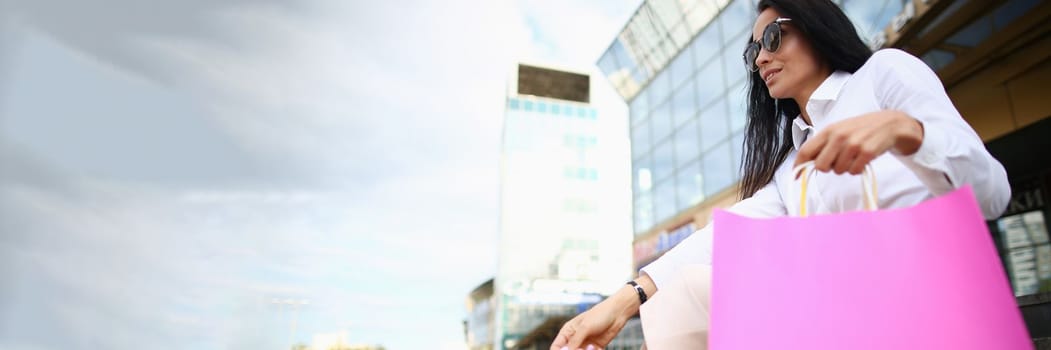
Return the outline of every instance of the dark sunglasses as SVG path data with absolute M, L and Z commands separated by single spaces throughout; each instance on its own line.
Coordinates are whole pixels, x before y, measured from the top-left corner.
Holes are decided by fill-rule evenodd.
M 782 17 L 776 19 L 765 27 L 761 39 L 758 41 L 749 43 L 744 50 L 743 57 L 746 68 L 752 72 L 756 72 L 759 68 L 755 62 L 762 48 L 772 53 L 777 51 L 780 45 L 782 33 L 781 24 L 784 22 L 791 21 L 791 19 Z

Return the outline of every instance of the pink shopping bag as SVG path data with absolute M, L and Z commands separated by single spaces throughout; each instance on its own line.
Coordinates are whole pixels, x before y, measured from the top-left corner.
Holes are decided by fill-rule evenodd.
M 1032 349 L 1032 345 L 993 243 L 971 189 L 966 187 L 910 208 L 802 217 L 751 219 L 723 211 L 714 213 L 713 282 L 709 347 L 714 350 L 743 349 Z

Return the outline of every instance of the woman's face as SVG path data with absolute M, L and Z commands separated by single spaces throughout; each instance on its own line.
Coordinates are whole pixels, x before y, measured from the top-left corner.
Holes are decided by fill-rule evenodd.
M 772 98 L 793 98 L 803 107 L 810 95 L 827 77 L 830 73 L 818 56 L 808 41 L 791 21 L 781 23 L 781 39 L 779 48 L 772 53 L 763 48 L 756 57 L 756 64 L 759 69 L 755 74 L 760 74 L 767 86 Z M 760 13 L 753 27 L 752 34 L 753 42 L 759 41 L 768 25 L 781 16 L 774 8 L 768 8 Z

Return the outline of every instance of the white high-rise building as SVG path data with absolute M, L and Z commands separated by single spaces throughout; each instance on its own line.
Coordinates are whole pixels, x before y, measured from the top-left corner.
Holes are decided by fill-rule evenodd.
M 603 116 L 603 109 L 590 104 L 590 75 L 523 64 L 516 67 L 507 96 L 502 148 L 500 234 L 499 241 L 499 268 L 494 283 L 496 305 L 494 346 L 499 349 L 512 347 L 516 341 L 549 317 L 574 314 L 587 308 L 615 290 L 631 276 L 631 226 L 629 145 L 624 116 L 619 119 Z

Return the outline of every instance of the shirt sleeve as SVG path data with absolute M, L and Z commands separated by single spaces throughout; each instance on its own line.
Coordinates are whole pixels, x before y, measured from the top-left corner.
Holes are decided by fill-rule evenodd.
M 692 264 L 711 265 L 713 229 L 714 222 L 709 222 L 709 224 L 689 236 L 666 252 L 665 254 L 641 269 L 641 273 L 647 274 L 654 282 L 659 291 L 682 266 Z M 786 208 L 777 189 L 776 185 L 773 181 L 754 194 L 754 195 L 735 204 L 726 210 L 736 214 L 756 218 L 772 217 L 786 215 Z
M 898 159 L 920 179 L 934 196 L 942 195 L 965 185 L 972 187 L 986 219 L 994 219 L 1001 215 L 1010 200 L 1011 191 L 1006 172 L 1001 163 L 989 154 L 979 136 L 962 117 L 952 103 L 936 74 L 921 60 L 903 51 L 895 49 L 885 49 L 876 52 L 870 60 L 878 60 L 880 69 L 876 83 L 875 92 L 882 108 L 901 111 L 916 119 L 923 125 L 924 137 L 919 150 L 911 155 L 895 155 Z

